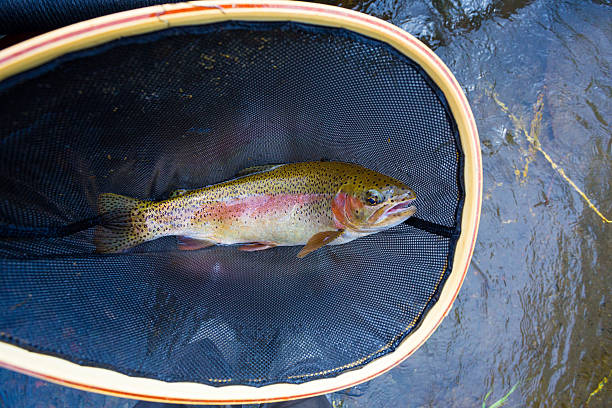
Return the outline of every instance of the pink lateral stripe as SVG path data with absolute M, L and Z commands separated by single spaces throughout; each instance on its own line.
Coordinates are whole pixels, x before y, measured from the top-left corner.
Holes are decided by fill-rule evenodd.
M 210 205 L 204 206 L 201 210 L 196 212 L 195 217 L 200 219 L 206 218 L 208 213 L 211 216 L 218 216 L 222 218 L 235 218 L 243 216 L 269 216 L 276 211 L 283 211 L 288 210 L 297 205 L 302 205 L 315 202 L 325 197 L 321 194 L 280 194 L 276 195 L 255 195 L 242 199 L 238 199 L 226 202 L 218 202 Z

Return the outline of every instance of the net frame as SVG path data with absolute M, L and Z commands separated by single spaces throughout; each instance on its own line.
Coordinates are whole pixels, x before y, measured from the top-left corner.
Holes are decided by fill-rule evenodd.
M 461 233 L 455 249 L 452 271 L 442 288 L 439 300 L 424 317 L 420 326 L 399 345 L 396 350 L 361 367 L 330 378 L 318 379 L 299 384 L 274 384 L 261 387 L 233 385 L 215 387 L 197 383 L 171 383 L 153 379 L 132 377 L 106 369 L 78 365 L 63 359 L 34 352 L 0 341 L 0 366 L 53 382 L 85 390 L 127 398 L 165 402 L 200 404 L 235 404 L 258 403 L 303 398 L 341 390 L 369 380 L 393 368 L 417 350 L 436 329 L 448 313 L 465 277 L 474 248 L 480 216 L 482 189 L 482 170 L 479 139 L 474 118 L 467 100 L 454 76 L 442 61 L 427 47 L 414 37 L 392 24 L 361 13 L 332 6 L 290 1 L 256 1 L 237 3 L 226 1 L 197 1 L 185 3 L 148 7 L 89 20 L 47 33 L 11 47 L 0 52 L 0 81 L 19 73 L 46 63 L 64 54 L 99 45 L 123 37 L 153 32 L 176 26 L 207 24 L 229 21 L 287 21 L 345 29 L 386 43 L 413 60 L 428 74 L 444 94 L 457 125 L 464 154 L 464 179 L 465 197 L 461 222 Z

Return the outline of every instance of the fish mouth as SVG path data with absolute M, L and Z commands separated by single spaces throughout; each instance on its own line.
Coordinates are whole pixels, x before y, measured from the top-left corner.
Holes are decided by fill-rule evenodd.
M 416 207 L 412 204 L 415 199 L 408 199 L 390 207 L 385 211 L 385 215 L 396 215 L 401 213 L 403 215 L 413 215 L 416 211 Z M 409 214 L 407 213 L 412 212 Z
M 370 224 L 379 226 L 388 222 L 392 219 L 397 221 L 397 217 L 403 217 L 407 218 L 416 213 L 416 207 L 412 204 L 415 199 L 414 195 L 406 197 L 404 197 L 400 202 L 391 204 L 383 205 L 370 216 L 367 221 Z

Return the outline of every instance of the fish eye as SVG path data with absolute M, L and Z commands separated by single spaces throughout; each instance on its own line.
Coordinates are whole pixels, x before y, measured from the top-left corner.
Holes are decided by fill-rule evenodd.
M 365 200 L 368 205 L 375 205 L 379 204 L 384 201 L 384 198 L 381 193 L 375 190 L 368 190 L 366 193 Z

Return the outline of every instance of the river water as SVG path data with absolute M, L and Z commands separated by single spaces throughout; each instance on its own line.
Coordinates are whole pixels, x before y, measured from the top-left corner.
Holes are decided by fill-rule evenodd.
M 470 271 L 450 314 L 424 346 L 398 368 L 374 380 L 353 396 L 342 396 L 345 407 L 480 407 L 487 392 L 492 390 L 490 405 L 518 384 L 505 406 L 514 407 L 567 407 L 612 405 L 612 384 L 605 384 L 588 399 L 606 377 L 611 380 L 612 320 L 612 226 L 601 218 L 612 218 L 612 45 L 612 9 L 609 3 L 582 1 L 444 1 L 424 2 L 373 1 L 350 4 L 352 8 L 387 19 L 428 43 L 452 70 L 469 98 L 479 128 L 484 168 L 484 192 L 481 225 Z
M 553 1 L 435 0 L 430 2 L 401 0 L 327 2 L 374 15 L 398 25 L 428 44 L 445 61 L 463 87 L 474 111 L 480 134 L 484 171 L 484 191 L 481 224 L 472 264 L 453 309 L 433 336 L 412 356 L 397 368 L 363 385 L 328 396 L 335 407 L 479 407 L 489 391 L 488 407 L 515 387 L 505 407 L 603 407 L 612 405 L 612 300 L 612 226 L 603 220 L 612 218 L 612 3 L 604 1 Z M 133 407 L 136 402 L 69 389 L 1 370 L 0 406 L 52 406 Z

